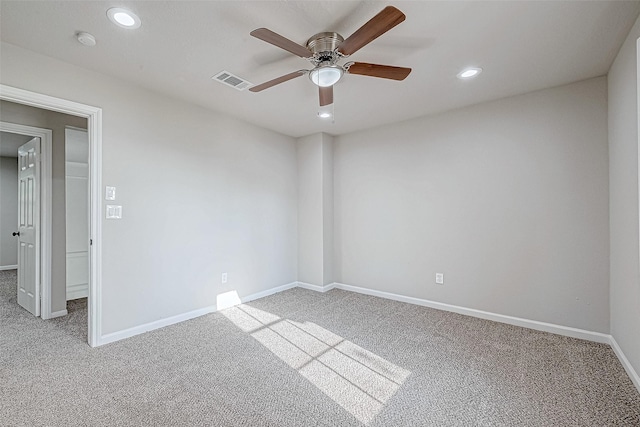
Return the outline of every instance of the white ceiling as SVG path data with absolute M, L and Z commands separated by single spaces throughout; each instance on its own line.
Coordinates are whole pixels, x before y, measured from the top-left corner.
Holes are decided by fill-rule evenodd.
M 29 136 L 6 132 L 0 132 L 0 157 L 18 157 L 18 148 L 25 143 L 34 137 Z
M 391 3 L 374 1 L 137 1 L 57 1 L 35 2 L 1 0 L 0 5 L 0 38 L 6 42 L 132 82 L 141 86 L 198 104 L 291 136 L 302 136 L 322 131 L 334 135 L 581 80 L 606 74 L 620 46 L 640 12 L 640 1 L 561 1 L 457 2 L 396 1 Z M 402 82 L 347 74 L 334 88 L 335 124 L 317 118 L 318 102 L 317 88 L 304 76 L 259 93 L 241 92 L 211 80 L 211 76 L 224 69 L 257 84 L 299 69 L 311 68 L 308 62 L 249 35 L 254 28 L 266 27 L 300 44 L 317 32 L 336 31 L 346 38 L 388 4 L 394 5 L 407 15 L 407 20 L 356 53 L 349 60 L 410 67 L 414 71 Z M 106 10 L 111 6 L 127 7 L 141 17 L 142 27 L 136 31 L 119 28 L 106 19 Z M 481 66 L 485 71 L 474 81 L 460 81 L 454 76 L 465 66 Z M 78 31 L 90 31 L 97 39 L 96 47 L 86 47 L 77 42 L 73 34 Z

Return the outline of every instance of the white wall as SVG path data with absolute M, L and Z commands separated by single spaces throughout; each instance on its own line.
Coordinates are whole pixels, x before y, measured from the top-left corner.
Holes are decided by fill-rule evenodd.
M 609 333 L 609 246 L 607 127 L 607 81 L 603 77 L 356 133 L 335 137 L 335 281 L 343 283 L 476 309 L 599 332 Z M 445 285 L 435 285 L 435 272 L 445 273 Z
M 298 194 L 298 280 L 302 282 L 321 286 L 323 281 L 323 218 L 322 165 L 322 134 L 318 133 L 297 140 Z
M 298 181 L 298 280 L 304 283 L 321 286 L 333 283 L 333 258 L 334 240 L 333 217 L 333 137 L 322 132 L 298 139 L 297 146 Z
M 117 203 L 123 205 L 123 220 L 104 220 L 103 231 L 102 329 L 105 334 L 216 304 L 216 295 L 233 290 L 244 296 L 297 280 L 297 181 L 295 140 L 202 108 L 157 94 L 112 78 L 3 43 L 0 52 L 0 81 L 4 84 L 100 107 L 103 111 L 103 185 L 117 186 Z M 221 272 L 228 272 L 228 284 L 221 285 Z M 230 90 L 229 96 L 247 95 Z
M 333 267 L 334 251 L 334 186 L 333 177 L 334 173 L 333 166 L 333 153 L 334 139 L 332 136 L 322 133 L 322 185 L 323 201 L 322 212 L 323 222 L 322 226 L 323 232 L 323 254 L 322 258 L 323 266 L 323 275 L 322 286 L 334 283 Z
M 638 168 L 638 143 L 637 52 L 636 41 L 640 35 L 640 18 L 635 24 L 617 56 L 608 74 L 609 118 L 610 220 L 611 235 L 610 239 L 611 255 L 610 277 L 611 321 L 611 333 L 636 372 L 640 372 L 640 304 L 639 251 Z
M 13 237 L 12 233 L 17 231 L 18 217 L 18 202 L 17 198 L 18 178 L 18 165 L 16 157 L 0 157 L 0 267 L 17 266 L 18 241 L 17 237 Z

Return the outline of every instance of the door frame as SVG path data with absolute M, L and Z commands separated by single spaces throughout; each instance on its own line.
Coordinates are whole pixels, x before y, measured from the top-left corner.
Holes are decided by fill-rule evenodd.
M 38 184 L 40 188 L 40 271 L 39 283 L 40 291 L 40 301 L 36 302 L 41 306 L 39 310 L 41 319 L 50 319 L 68 314 L 66 310 L 51 312 L 51 254 L 52 200 L 51 192 L 52 186 L 52 162 L 51 158 L 52 142 L 52 130 L 0 121 L 0 131 L 40 138 L 40 180 Z
M 638 195 L 640 196 L 640 36 L 636 41 L 636 97 L 637 101 L 636 108 L 636 114 L 638 127 L 637 130 L 637 137 L 638 141 L 637 146 L 639 151 L 638 152 L 637 164 L 638 168 Z M 638 222 L 640 227 L 640 214 L 638 216 Z M 640 391 L 640 384 L 636 384 L 636 385 Z M 638 207 L 640 212 L 640 198 Z M 640 233 L 638 237 L 640 238 Z M 630 375 L 632 378 L 634 377 Z M 640 273 L 640 267 L 639 270 Z
M 3 100 L 67 114 L 86 118 L 89 141 L 89 182 L 90 192 L 89 211 L 90 233 L 89 237 L 91 241 L 89 260 L 88 333 L 88 343 L 92 348 L 100 345 L 102 334 L 101 322 L 102 318 L 101 312 L 102 246 L 102 217 L 101 213 L 103 208 L 101 191 L 102 123 L 102 112 L 101 108 L 21 89 L 6 85 L 0 83 L 0 100 Z M 47 238 L 50 249 L 50 235 L 51 229 L 49 226 Z M 50 255 L 47 261 L 50 262 Z M 47 194 L 51 194 L 50 189 Z

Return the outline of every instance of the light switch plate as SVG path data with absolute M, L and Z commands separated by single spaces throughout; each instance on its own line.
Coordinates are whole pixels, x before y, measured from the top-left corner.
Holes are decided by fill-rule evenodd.
M 108 200 L 115 200 L 116 198 L 116 188 L 114 187 L 107 186 L 106 188 L 105 195 L 105 199 Z
M 107 205 L 106 208 L 106 219 L 121 219 L 122 217 L 122 206 L 112 205 Z

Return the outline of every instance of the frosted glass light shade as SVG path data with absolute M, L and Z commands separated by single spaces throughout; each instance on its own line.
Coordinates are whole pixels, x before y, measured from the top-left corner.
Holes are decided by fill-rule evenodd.
M 333 85 L 339 81 L 343 74 L 343 71 L 341 67 L 334 65 L 329 65 L 327 66 L 319 67 L 314 69 L 310 71 L 309 76 L 311 81 L 315 84 L 321 87 L 328 87 Z

